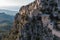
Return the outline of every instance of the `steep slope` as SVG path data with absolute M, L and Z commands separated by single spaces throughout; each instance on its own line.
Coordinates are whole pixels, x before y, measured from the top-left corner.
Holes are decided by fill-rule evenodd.
M 58 31 L 55 31 L 56 30 L 55 27 L 57 26 L 57 27 L 60 27 L 58 25 L 60 25 L 58 20 L 60 20 L 59 17 L 58 17 L 59 13 L 58 13 L 58 9 L 57 9 L 57 0 L 36 0 L 32 3 L 31 4 L 21 7 L 21 9 L 19 10 L 19 12 L 16 14 L 16 16 L 15 16 L 15 21 L 14 21 L 14 24 L 12 29 L 11 32 L 9 34 L 8 37 L 5 38 L 3 38 L 3 40 L 5 39 L 5 40 L 54 40 L 54 35 L 56 35 L 56 36 L 60 37 L 59 35 L 56 34 L 57 33 L 59 34 Z M 59 19 L 57 20 L 57 18 Z M 57 25 L 56 25 L 57 24 Z M 54 29 L 53 28 L 54 28 Z M 54 29 L 55 29 L 55 30 Z M 53 31 L 54 30 L 54 31 Z

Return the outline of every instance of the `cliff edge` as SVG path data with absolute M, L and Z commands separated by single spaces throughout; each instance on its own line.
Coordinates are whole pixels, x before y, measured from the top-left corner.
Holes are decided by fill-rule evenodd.
M 60 37 L 60 34 L 59 33 L 60 33 L 60 32 L 58 33 L 58 31 L 55 29 L 57 27 L 59 28 L 59 25 L 60 25 L 60 21 L 59 22 L 60 18 L 59 17 L 60 14 L 58 13 L 58 9 L 57 6 L 59 6 L 57 5 L 57 1 L 56 0 L 35 0 L 33 3 L 30 3 L 30 4 L 22 7 L 22 6 L 18 13 L 16 14 L 16 16 L 15 16 L 14 24 L 12 30 L 10 31 L 9 36 L 7 36 L 6 38 L 2 38 L 6 40 L 54 40 L 54 35 L 56 35 L 57 36 Z M 57 24 L 57 25 L 56 24 Z M 59 34 L 59 35 L 58 35 Z

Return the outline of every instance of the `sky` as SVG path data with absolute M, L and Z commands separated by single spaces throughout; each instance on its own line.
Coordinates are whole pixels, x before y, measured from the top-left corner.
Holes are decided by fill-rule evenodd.
M 21 6 L 26 5 L 34 1 L 35 0 L 0 0 L 0 9 L 4 9 L 13 10 L 18 10 Z

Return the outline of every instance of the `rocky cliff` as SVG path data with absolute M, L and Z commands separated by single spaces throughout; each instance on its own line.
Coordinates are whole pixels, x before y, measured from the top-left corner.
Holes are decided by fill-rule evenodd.
M 57 29 L 60 29 L 60 13 L 59 15 L 60 11 L 58 13 L 58 10 L 57 5 L 58 7 L 57 2 L 56 0 L 36 0 L 32 3 L 31 3 L 28 5 L 21 7 L 21 8 L 17 14 L 16 14 L 13 27 L 8 36 L 4 38 L 3 36 L 3 40 L 5 39 L 6 40 L 58 40 L 53 37 L 58 36 L 59 38 L 60 36 L 60 32 L 57 31 Z M 55 36 L 54 36 L 54 35 L 55 35 Z

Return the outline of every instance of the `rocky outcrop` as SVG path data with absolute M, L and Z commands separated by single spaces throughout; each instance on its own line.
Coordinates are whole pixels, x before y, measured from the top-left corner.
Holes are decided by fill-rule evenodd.
M 54 35 L 56 35 L 57 36 L 60 37 L 60 36 L 58 35 L 59 33 L 57 32 L 56 27 L 59 27 L 60 24 L 59 23 L 58 21 L 60 20 L 60 17 L 58 15 L 60 14 L 58 13 L 57 2 L 56 0 L 36 0 L 32 3 L 28 5 L 21 7 L 21 9 L 19 10 L 19 12 L 16 14 L 16 16 L 15 16 L 14 24 L 13 27 L 10 33 L 9 33 L 9 35 L 7 36 L 7 39 L 6 38 L 2 38 L 6 40 L 54 40 Z M 56 26 L 56 24 L 58 25 Z M 56 31 L 55 30 L 56 30 Z M 58 34 L 57 34 L 58 33 Z

